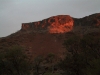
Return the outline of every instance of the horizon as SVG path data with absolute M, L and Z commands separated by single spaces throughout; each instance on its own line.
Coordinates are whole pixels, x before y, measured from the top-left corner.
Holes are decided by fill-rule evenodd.
M 20 0 L 22 1 L 16 0 L 11 0 L 7 1 L 5 0 L 1 0 L 0 3 L 0 12 L 1 10 L 0 15 L 0 37 L 4 37 L 16 32 L 21 29 L 21 25 L 22 23 L 26 23 L 38 21 L 48 18 L 52 16 L 61 15 L 70 15 L 72 17 L 77 18 L 81 18 L 92 14 L 99 13 L 100 11 L 99 6 L 100 2 L 99 0 L 93 1 L 95 0 L 80 0 L 82 1 L 78 0 L 75 1 L 71 0 L 54 0 L 56 1 L 51 0 L 45 1 L 47 0 L 38 1 L 40 0 Z

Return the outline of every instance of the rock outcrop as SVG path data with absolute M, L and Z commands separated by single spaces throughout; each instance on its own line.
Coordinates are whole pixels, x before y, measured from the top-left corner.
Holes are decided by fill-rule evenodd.
M 100 29 L 96 29 L 99 27 L 100 27 L 100 13 L 95 14 L 91 15 L 81 18 L 77 19 L 78 18 L 73 18 L 68 15 L 61 15 L 55 16 L 45 19 L 41 21 L 28 23 L 22 23 L 22 27 L 21 30 L 23 30 L 27 31 L 32 30 L 32 32 L 39 33 L 45 33 L 43 32 L 48 33 L 64 33 L 72 31 L 75 32 L 82 34 L 93 31 L 93 32 L 96 31 L 100 30 Z
M 73 28 L 73 22 L 74 22 L 72 18 L 68 15 L 57 15 L 59 16 L 54 16 L 47 19 L 45 19 L 41 21 L 29 23 L 23 23 L 22 25 L 22 29 L 20 30 L 33 30 L 33 32 L 37 32 L 42 33 L 40 32 L 54 33 L 62 33 L 71 31 Z

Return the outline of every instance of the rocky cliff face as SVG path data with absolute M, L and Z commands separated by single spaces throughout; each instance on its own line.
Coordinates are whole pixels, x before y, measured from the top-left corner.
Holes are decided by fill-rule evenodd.
M 55 16 L 45 19 L 41 21 L 28 23 L 22 23 L 22 27 L 21 30 L 23 30 L 27 31 L 31 30 L 36 33 L 44 33 L 42 32 L 51 33 L 65 33 L 71 31 L 83 34 L 84 33 L 85 33 L 89 32 L 94 31 L 92 32 L 100 30 L 100 28 L 99 29 L 96 27 L 100 27 L 100 17 L 100 13 L 98 13 L 96 14 L 90 15 L 79 19 L 70 17 L 69 15 L 61 15 Z
M 43 32 L 54 33 L 62 33 L 71 31 L 73 28 L 73 24 L 74 22 L 72 18 L 68 15 L 57 15 L 59 16 L 54 16 L 44 20 L 36 22 L 28 23 L 23 23 L 22 25 L 22 29 L 20 30 L 33 30 L 35 32 L 39 32 L 39 33 Z

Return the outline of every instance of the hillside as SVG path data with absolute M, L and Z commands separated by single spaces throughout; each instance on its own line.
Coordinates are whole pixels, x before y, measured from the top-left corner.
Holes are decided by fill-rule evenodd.
M 93 34 L 97 33 L 99 34 L 93 36 L 98 36 L 100 37 L 99 35 L 100 31 L 100 13 L 95 14 L 91 15 L 90 15 L 79 19 L 75 18 L 70 17 L 72 16 L 66 15 L 59 15 L 48 18 L 41 21 L 28 23 L 22 23 L 22 27 L 19 31 L 8 36 L 0 39 L 0 51 L 6 50 L 4 49 L 13 45 L 19 45 L 23 47 L 28 55 L 31 57 L 34 57 L 38 55 L 46 55 L 50 53 L 54 53 L 56 55 L 60 58 L 63 58 L 64 53 L 65 49 L 62 44 L 65 39 L 69 38 L 74 35 L 82 36 L 86 34 L 90 34 L 94 33 Z

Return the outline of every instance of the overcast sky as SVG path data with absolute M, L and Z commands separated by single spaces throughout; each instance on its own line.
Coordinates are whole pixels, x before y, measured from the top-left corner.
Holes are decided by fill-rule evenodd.
M 69 15 L 76 18 L 81 18 L 88 15 L 95 13 L 100 13 L 100 0 L 0 0 L 0 37 L 2 37 L 10 35 L 10 34 L 15 32 L 21 29 L 21 24 L 24 23 L 38 21 L 52 16 L 61 15 Z

